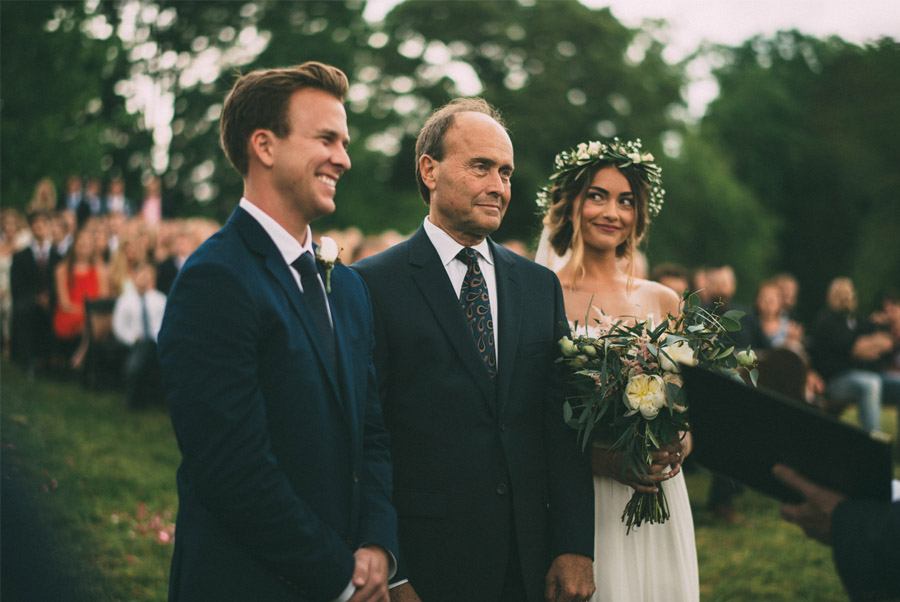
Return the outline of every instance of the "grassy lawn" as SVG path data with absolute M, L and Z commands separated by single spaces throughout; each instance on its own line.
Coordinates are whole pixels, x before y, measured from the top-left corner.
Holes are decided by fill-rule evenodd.
M 13 478 L 35 497 L 35 510 L 52 532 L 73 572 L 77 572 L 90 600 L 165 600 L 174 516 L 177 506 L 174 478 L 179 456 L 167 414 L 158 408 L 137 412 L 127 410 L 118 393 L 86 392 L 75 383 L 28 382 L 18 370 L 3 363 L 0 392 L 4 480 Z M 706 473 L 688 474 L 688 484 L 694 504 L 702 599 L 712 601 L 847 600 L 831 562 L 830 549 L 805 538 L 800 530 L 780 520 L 776 502 L 748 490 L 735 501 L 744 521 L 732 527 L 715 521 L 703 508 L 709 483 Z M 884 411 L 883 428 L 894 434 L 898 422 L 893 408 Z M 846 420 L 856 419 L 849 411 Z

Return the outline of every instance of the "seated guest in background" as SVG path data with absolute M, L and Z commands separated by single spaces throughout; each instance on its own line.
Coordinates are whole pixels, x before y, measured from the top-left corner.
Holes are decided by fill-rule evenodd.
M 878 367 L 882 382 L 882 389 L 883 401 L 889 404 L 900 405 L 900 291 L 894 290 L 886 290 L 879 294 L 881 308 L 871 315 L 870 320 L 876 329 L 890 336 L 893 344 L 892 349 L 880 358 Z M 897 419 L 900 421 L 900 414 Z
M 708 286 L 708 276 L 709 268 L 705 267 L 699 267 L 692 271 L 690 289 L 697 292 L 701 302 L 704 306 L 709 304 L 711 300 L 711 297 Z
M 130 216 L 132 212 L 131 202 L 125 195 L 125 187 L 124 180 L 120 177 L 115 177 L 109 181 L 105 202 L 106 210 L 110 215 L 116 213 L 126 216 Z
M 69 343 L 69 347 L 77 347 L 71 357 L 70 364 L 72 368 L 80 368 L 87 349 L 87 339 L 84 335 L 85 317 L 85 301 L 108 296 L 109 292 L 107 269 L 95 249 L 92 233 L 86 230 L 79 230 L 75 236 L 75 240 L 68 254 L 56 267 L 55 278 L 58 303 L 53 322 L 54 333 L 60 341 Z
M 52 216 L 51 229 L 51 236 L 54 250 L 59 257 L 64 257 L 71 246 L 73 240 L 76 222 L 73 212 L 65 210 L 58 212 Z
M 83 186 L 81 177 L 76 174 L 71 174 L 68 178 L 66 184 L 66 192 L 60 209 L 73 212 L 73 215 L 77 213 L 78 208 L 82 201 L 83 195 Z
M 789 319 L 787 314 L 784 310 L 782 290 L 774 280 L 762 282 L 758 289 L 754 310 L 745 321 L 745 326 L 751 339 L 751 345 L 756 349 L 779 348 L 787 348 L 795 352 L 802 357 L 806 357 L 802 339 L 802 328 L 795 322 Z
M 688 269 L 676 263 L 661 263 L 651 271 L 651 280 L 658 282 L 671 289 L 681 298 L 689 287 Z
M 777 285 L 781 293 L 782 299 L 782 310 L 791 320 L 797 320 L 796 313 L 796 307 L 799 291 L 799 284 L 796 278 L 790 273 L 784 272 L 776 275 L 772 278 L 773 282 Z
M 5 209 L 0 212 L 0 344 L 4 359 L 9 359 L 10 353 L 10 337 L 12 302 L 10 287 L 10 274 L 13 256 L 19 249 L 17 242 L 20 226 L 20 217 L 16 209 Z
M 99 179 L 95 177 L 91 177 L 87 181 L 82 199 L 76 210 L 76 215 L 78 226 L 82 228 L 89 218 L 99 216 L 106 213 L 105 205 L 101 196 L 101 183 Z
M 166 296 L 155 288 L 155 270 L 151 264 L 144 262 L 135 267 L 134 274 L 134 286 L 123 292 L 116 301 L 113 313 L 112 326 L 115 338 L 129 348 L 125 364 L 126 401 L 130 407 L 139 407 L 161 399 L 161 389 L 160 370 L 157 357 L 156 340 L 165 310 Z
M 51 213 L 57 211 L 58 195 L 56 187 L 52 179 L 47 176 L 37 182 L 31 198 L 28 204 L 28 212 L 39 212 Z
M 141 206 L 140 214 L 145 224 L 151 227 L 155 227 L 160 221 L 162 217 L 162 208 L 161 185 L 158 177 L 152 175 L 145 184 L 144 195 Z
M 191 232 L 186 225 L 181 225 L 176 232 L 173 242 L 173 253 L 159 265 L 157 272 L 156 287 L 159 291 L 166 295 L 168 294 L 175 279 L 178 273 L 190 255 L 196 249 L 197 245 Z
M 855 289 L 850 278 L 841 277 L 832 280 L 827 293 L 827 307 L 820 312 L 814 325 L 812 354 L 814 366 L 826 382 L 826 394 L 833 399 L 858 404 L 861 427 L 870 432 L 879 430 L 882 399 L 882 382 L 877 370 L 877 361 L 893 349 L 893 341 L 887 333 L 874 331 L 870 323 L 858 321 L 855 315 L 857 304 Z
M 153 263 L 152 238 L 144 224 L 130 222 L 120 236 L 118 249 L 112 258 L 110 266 L 110 288 L 112 296 L 118 296 L 127 289 L 133 286 L 134 270 L 139 264 L 147 262 Z
M 51 311 L 51 278 L 50 265 L 52 245 L 49 235 L 49 218 L 47 214 L 38 212 L 29 215 L 28 220 L 32 236 L 31 244 L 13 255 L 10 268 L 10 292 L 12 299 L 11 349 L 13 359 L 22 364 L 32 375 L 36 369 L 46 367 L 52 344 Z

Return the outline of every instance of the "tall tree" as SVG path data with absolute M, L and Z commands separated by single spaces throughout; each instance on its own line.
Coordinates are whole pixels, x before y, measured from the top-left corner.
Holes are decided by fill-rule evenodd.
M 128 60 L 111 24 L 93 7 L 78 3 L 9 1 L 0 3 L 0 71 L 3 93 L 0 147 L 2 158 L 2 199 L 5 206 L 24 207 L 38 179 L 50 175 L 59 185 L 69 173 L 103 176 L 110 172 L 124 173 L 136 182 L 138 169 L 149 147 L 147 133 L 140 127 L 138 118 L 126 110 L 124 98 L 115 92 L 115 83 L 127 76 Z
M 834 38 L 820 40 L 794 32 L 782 32 L 770 38 L 757 37 L 738 47 L 719 49 L 726 62 L 716 73 L 722 91 L 704 118 L 702 132 L 718 143 L 730 159 L 739 178 L 784 225 L 779 237 L 778 267 L 795 272 L 802 284 L 801 308 L 806 316 L 822 305 L 828 280 L 840 274 L 855 277 L 864 302 L 871 301 L 878 288 L 900 281 L 900 249 L 895 240 L 900 228 L 900 178 L 895 167 L 900 155 L 900 121 L 896 116 L 896 100 L 900 95 L 900 80 L 891 74 L 900 72 L 900 47 L 893 39 L 862 47 Z

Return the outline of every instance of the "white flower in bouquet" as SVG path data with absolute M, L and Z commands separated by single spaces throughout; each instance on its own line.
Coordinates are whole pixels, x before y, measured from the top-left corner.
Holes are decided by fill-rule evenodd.
M 559 344 L 561 352 L 565 357 L 572 357 L 578 354 L 578 348 L 570 338 L 566 337 L 560 338 Z
M 745 349 L 747 350 L 742 350 L 735 353 L 735 357 L 739 365 L 743 367 L 752 367 L 756 365 L 757 361 L 757 357 L 755 353 L 752 349 Z
M 667 372 L 680 372 L 679 364 L 684 364 L 689 366 L 693 366 L 697 364 L 697 360 L 693 351 L 687 341 L 680 340 L 671 344 L 661 347 L 658 356 L 660 367 Z
M 643 417 L 650 420 L 656 417 L 660 409 L 666 405 L 665 386 L 663 379 L 657 375 L 640 374 L 630 377 L 625 389 L 625 396 L 628 406 L 633 410 L 640 411 Z

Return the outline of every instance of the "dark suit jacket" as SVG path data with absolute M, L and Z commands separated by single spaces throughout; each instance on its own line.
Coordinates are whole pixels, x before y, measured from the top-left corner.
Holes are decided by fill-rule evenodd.
M 862 500 L 847 500 L 836 507 L 832 517 L 833 551 L 835 563 L 842 580 L 852 600 L 900 599 L 900 502 L 887 503 Z
M 422 227 L 410 240 L 354 265 L 366 281 L 372 295 L 376 325 L 376 364 L 386 423 L 390 432 L 401 547 L 400 570 L 425 601 L 496 601 L 501 594 L 511 542 L 515 540 L 529 602 L 543 600 L 544 578 L 552 557 L 569 552 L 593 557 L 593 488 L 588 460 L 577 448 L 574 433 L 563 424 L 561 391 L 553 385 L 557 340 L 568 332 L 559 282 L 553 273 L 490 242 L 496 270 L 499 317 L 499 372 L 494 382 L 488 376 L 444 267 Z
M 26 247 L 13 255 L 10 271 L 10 289 L 12 300 L 12 352 L 15 360 L 26 362 L 46 356 L 52 343 L 52 324 L 51 319 L 53 305 L 53 269 L 58 260 L 52 251 L 43 266 L 39 264 L 31 247 Z M 37 303 L 38 295 L 47 294 L 51 304 L 49 308 L 42 307 Z
M 353 552 L 362 544 L 378 544 L 396 555 L 396 517 L 390 502 L 391 475 L 388 442 L 379 406 L 371 353 L 374 343 L 369 295 L 359 276 L 340 264 L 333 270 L 329 300 L 337 341 L 337 370 L 324 366 L 321 346 L 313 337 L 315 327 L 288 267 L 271 239 L 253 217 L 238 207 L 225 226 L 190 257 L 171 290 L 159 339 L 164 384 L 183 461 L 178 471 L 179 511 L 169 594 L 171 600 L 331 600 L 348 585 L 354 565 Z
M 168 295 L 179 271 L 174 257 L 169 257 L 157 266 L 156 288 L 164 294 Z

